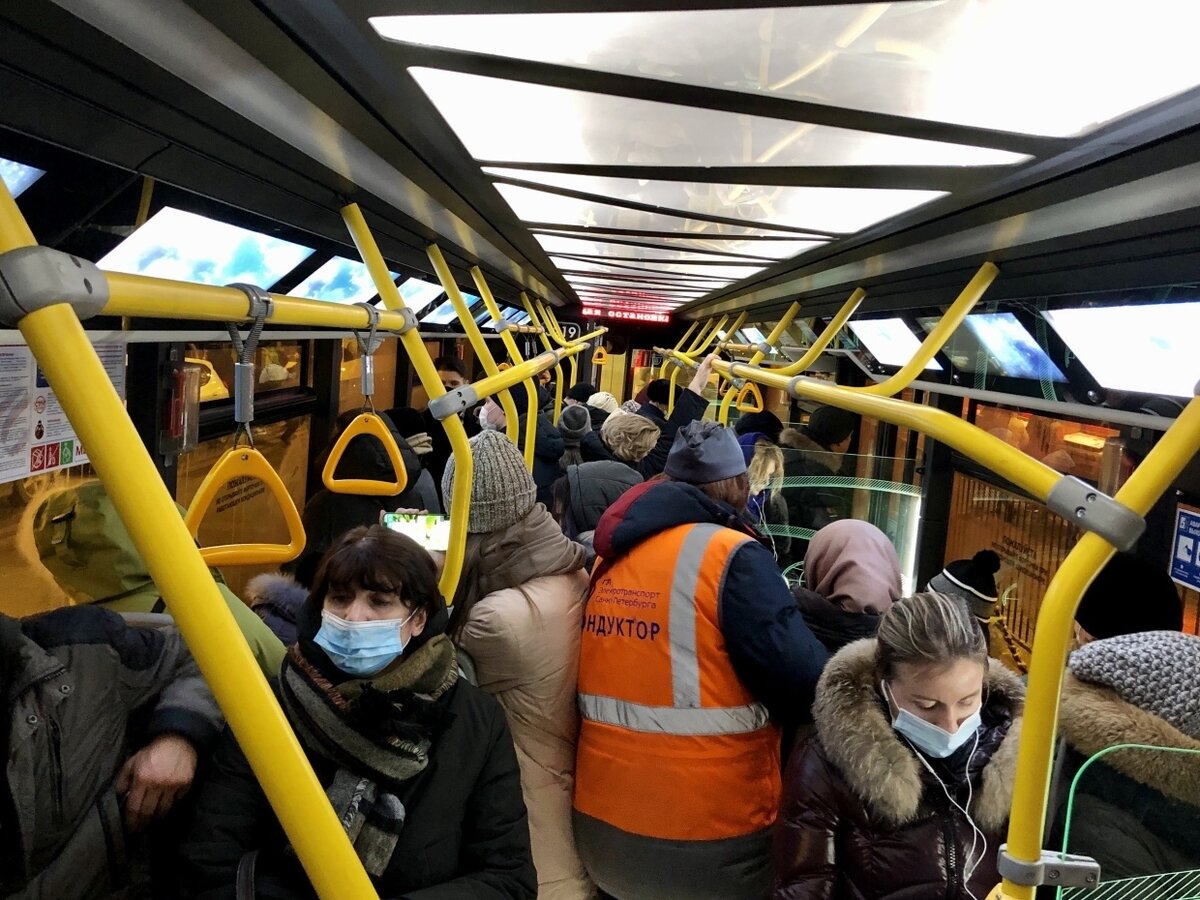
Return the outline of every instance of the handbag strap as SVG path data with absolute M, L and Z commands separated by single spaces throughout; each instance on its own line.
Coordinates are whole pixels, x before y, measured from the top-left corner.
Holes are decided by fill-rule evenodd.
M 256 895 L 255 880 L 255 874 L 257 859 L 260 851 L 256 850 L 245 854 L 240 860 L 237 869 L 235 893 L 236 900 L 254 900 Z

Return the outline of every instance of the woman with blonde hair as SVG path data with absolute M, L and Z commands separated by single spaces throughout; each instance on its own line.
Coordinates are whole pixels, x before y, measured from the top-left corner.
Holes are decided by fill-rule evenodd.
M 999 880 L 995 860 L 1007 826 L 1024 701 L 1024 688 L 1015 675 L 987 656 L 985 641 L 963 600 L 943 594 L 921 593 L 893 604 L 881 617 L 876 637 L 849 644 L 831 659 L 818 682 L 813 709 L 815 732 L 794 751 L 785 776 L 783 801 L 774 841 L 775 880 L 772 900 L 895 900 L 920 897 L 983 900 Z
M 756 528 L 769 537 L 777 560 L 787 560 L 790 550 L 790 538 L 785 534 L 788 523 L 787 505 L 782 493 L 784 482 L 784 459 L 782 450 L 767 439 L 760 439 L 754 445 L 747 472 L 750 484 L 750 497 L 747 507 L 747 513 Z

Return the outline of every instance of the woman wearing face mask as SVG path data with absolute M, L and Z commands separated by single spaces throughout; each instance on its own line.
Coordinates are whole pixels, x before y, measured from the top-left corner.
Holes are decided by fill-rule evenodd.
M 881 900 L 907 898 L 983 900 L 999 881 L 995 857 L 1004 837 L 1010 803 L 1023 704 L 1023 687 L 1014 675 L 987 656 L 983 637 L 963 601 L 943 594 L 923 593 L 893 604 L 881 618 L 876 638 L 851 643 L 831 659 L 820 679 L 813 708 L 815 734 L 796 749 L 787 769 L 781 814 L 774 840 L 775 880 L 773 900 Z
M 444 900 L 466 896 L 504 900 L 536 897 L 537 889 L 517 760 L 503 711 L 497 702 L 461 678 L 453 646 L 446 635 L 447 613 L 438 591 L 433 560 L 418 544 L 378 525 L 348 531 L 324 558 L 299 621 L 299 639 L 286 658 L 277 683 L 282 706 L 372 882 L 382 897 L 419 896 L 424 900 Z M 227 735 L 197 800 L 196 818 L 182 848 L 190 897 L 236 897 L 309 898 L 315 895 L 237 744 Z

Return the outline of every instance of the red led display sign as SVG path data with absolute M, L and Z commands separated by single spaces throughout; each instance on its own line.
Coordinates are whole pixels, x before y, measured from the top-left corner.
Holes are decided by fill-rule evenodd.
M 605 318 L 622 320 L 670 324 L 670 314 L 666 312 L 639 311 L 584 305 L 582 309 L 582 315 L 591 318 Z

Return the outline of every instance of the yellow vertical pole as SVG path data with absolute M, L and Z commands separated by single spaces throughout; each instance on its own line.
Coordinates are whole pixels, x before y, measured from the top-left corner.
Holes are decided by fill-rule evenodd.
M 801 308 L 801 304 L 795 300 L 771 331 L 765 340 L 767 344 L 773 346 L 778 342 Z M 728 425 L 729 412 L 733 401 L 739 390 L 731 384 L 723 397 L 718 416 L 718 421 L 723 425 Z M 747 364 L 755 367 L 761 362 L 766 354 L 759 348 L 751 357 Z
M 537 312 L 526 293 L 523 290 L 520 294 L 520 298 L 533 326 L 543 329 L 538 335 L 545 350 L 553 350 L 551 342 L 546 333 L 546 327 L 541 321 Z M 561 364 L 556 364 L 554 421 L 556 425 L 562 413 L 564 388 L 563 370 Z
M 515 340 L 510 332 L 501 327 L 503 321 L 499 307 L 482 272 L 477 265 L 470 269 L 472 277 L 489 313 L 496 322 L 503 343 L 514 365 L 525 361 Z M 538 413 L 536 377 L 527 380 L 525 384 L 527 395 L 527 418 L 524 438 L 525 442 L 524 455 L 527 467 L 532 474 L 534 463 L 534 454 Z
M 469 313 L 469 309 L 438 246 L 432 243 L 427 248 L 427 254 L 433 265 L 436 274 L 442 284 L 456 311 L 463 329 L 487 375 L 492 376 L 498 374 L 499 368 L 477 324 Z M 518 443 L 519 416 L 515 401 L 508 390 L 499 393 L 499 399 L 506 418 L 506 434 L 514 444 Z
M 377 898 L 376 893 L 209 572 L 72 307 L 65 303 L 43 308 L 27 315 L 17 324 L 75 430 L 87 448 L 91 464 L 100 477 L 225 716 L 314 887 L 321 898 Z M 0 181 L 0 252 L 37 244 L 6 187 Z

